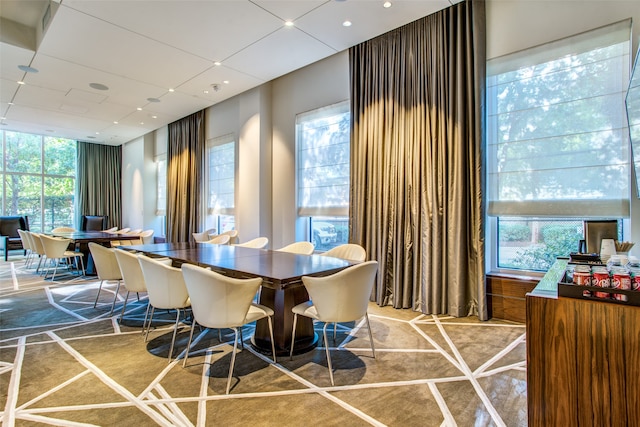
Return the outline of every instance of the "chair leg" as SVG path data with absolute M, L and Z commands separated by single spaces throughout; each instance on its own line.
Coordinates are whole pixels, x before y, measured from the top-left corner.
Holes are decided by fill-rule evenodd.
M 183 361 L 183 369 L 186 365 L 186 362 L 188 358 L 190 348 L 192 341 L 193 334 L 196 324 L 195 318 L 192 323 L 192 325 L 189 338 L 188 343 Z
M 271 316 L 267 316 L 269 328 L 272 350 L 272 354 L 274 363 L 277 363 L 274 340 L 273 331 L 272 319 Z M 292 346 L 293 348 L 293 344 L 292 342 Z
M 374 359 L 376 358 L 375 353 L 374 343 L 373 341 L 372 332 L 368 316 L 368 315 L 365 311 L 365 317 L 368 329 L 369 336 L 371 345 L 371 347 Z
M 334 381 L 331 361 L 330 352 L 326 335 L 326 331 L 328 324 L 329 323 L 325 323 L 323 329 L 323 335 L 325 348 L 328 367 L 331 381 L 331 385 L 334 386 Z
M 177 312 L 175 325 L 173 333 L 171 345 L 168 358 L 168 361 L 171 362 L 172 355 L 176 336 L 177 331 L 179 322 L 180 314 L 180 309 L 176 309 Z
M 112 316 L 115 306 L 115 304 L 117 300 L 119 289 L 121 282 L 122 281 L 118 280 L 113 302 L 112 303 L 111 311 L 109 316 Z
M 94 304 L 94 308 L 96 308 L 97 303 L 101 289 L 102 286 L 104 281 L 102 280 L 101 279 L 99 287 Z
M 127 292 L 122 309 L 119 321 L 120 324 L 122 320 L 124 315 L 128 299 L 130 293 L 128 290 Z
M 237 328 L 233 328 L 234 332 L 234 343 L 232 356 L 228 377 L 226 389 L 226 393 L 228 396 L 230 389 L 230 385 L 233 374 L 234 367 L 235 363 L 236 354 L 238 338 L 238 330 Z
M 335 321 L 333 324 L 333 340 L 335 344 L 336 338 L 336 332 L 337 324 Z
M 295 339 L 295 335 L 297 320 L 297 313 L 294 313 L 293 326 L 292 331 L 292 335 L 290 349 L 290 360 L 292 360 L 293 351 L 294 347 Z
M 147 326 L 146 332 L 144 338 L 145 342 L 147 342 L 149 332 L 151 324 L 155 309 L 155 307 L 152 307 L 151 310 L 151 315 L 149 319 L 149 322 Z

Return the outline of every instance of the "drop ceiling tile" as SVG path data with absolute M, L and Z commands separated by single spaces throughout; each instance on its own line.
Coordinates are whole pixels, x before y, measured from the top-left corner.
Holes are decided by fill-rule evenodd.
M 225 61 L 225 65 L 236 70 L 251 70 L 251 75 L 259 79 L 268 81 L 336 53 L 336 51 L 294 27 L 289 28 L 283 28 L 256 43 Z M 252 64 L 260 64 L 256 67 L 251 67 Z

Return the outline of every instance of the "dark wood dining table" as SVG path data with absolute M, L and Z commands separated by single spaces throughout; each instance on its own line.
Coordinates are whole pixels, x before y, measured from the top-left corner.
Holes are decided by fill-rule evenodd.
M 130 240 L 141 239 L 137 234 L 118 234 L 99 231 L 75 231 L 73 232 L 62 232 L 48 233 L 52 236 L 69 239 L 74 249 L 83 253 L 83 259 L 86 275 L 94 276 L 97 274 L 89 248 L 87 243 L 92 242 L 100 244 L 104 246 L 110 247 L 112 241 Z
M 259 303 L 273 309 L 275 314 L 273 319 L 275 347 L 277 355 L 285 355 L 289 353 L 293 323 L 293 315 L 291 309 L 296 305 L 310 299 L 302 283 L 301 276 L 321 276 L 333 274 L 355 263 L 337 258 L 318 255 L 302 255 L 285 252 L 241 247 L 230 245 L 217 245 L 197 243 L 161 243 L 154 244 L 129 246 L 125 249 L 137 250 L 153 257 L 167 257 L 172 258 L 176 266 L 186 263 L 196 264 L 233 277 L 242 278 L 262 277 L 263 281 L 259 294 Z M 316 347 L 318 337 L 314 332 L 312 319 L 300 315 L 296 328 L 295 353 L 304 353 Z M 271 343 L 267 319 L 258 320 L 252 343 L 256 349 L 264 353 L 271 353 Z

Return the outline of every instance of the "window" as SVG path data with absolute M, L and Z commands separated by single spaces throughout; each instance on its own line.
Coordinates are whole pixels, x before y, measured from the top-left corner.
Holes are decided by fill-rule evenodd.
M 73 226 L 74 214 L 76 159 L 76 142 L 71 140 L 8 131 L 0 132 L 3 160 L 0 166 L 0 212 L 4 215 L 25 215 L 29 217 L 30 229 L 37 232 L 44 232 L 60 226 Z
M 233 135 L 227 135 L 210 140 L 207 145 L 208 192 L 207 203 L 208 201 L 208 215 L 213 217 L 213 225 L 216 229 L 218 233 L 235 229 L 235 182 L 236 160 L 236 144 Z
M 582 220 L 588 218 L 624 218 L 629 216 L 630 192 L 630 176 L 628 131 L 624 111 L 624 98 L 629 79 L 630 59 L 630 21 L 623 21 L 609 26 L 489 61 L 487 65 L 488 129 L 487 141 L 488 213 L 495 218 L 488 220 L 494 251 L 492 268 L 517 268 L 531 270 L 546 270 L 548 263 L 542 260 L 566 255 L 578 249 L 578 242 L 582 237 Z
M 296 120 L 297 172 L 297 193 L 298 213 L 299 217 L 309 217 L 308 230 L 309 241 L 314 242 L 317 250 L 326 250 L 348 241 L 348 225 L 350 161 L 350 115 L 348 101 L 297 115 Z

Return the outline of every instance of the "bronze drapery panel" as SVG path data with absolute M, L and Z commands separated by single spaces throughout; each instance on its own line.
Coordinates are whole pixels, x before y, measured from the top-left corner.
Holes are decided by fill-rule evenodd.
M 417 310 L 426 314 L 477 315 L 482 319 L 487 318 L 484 272 L 484 168 L 483 164 L 485 61 L 485 21 L 483 1 L 466 1 L 397 29 L 350 49 L 352 135 L 350 228 L 352 241 L 362 244 L 371 258 L 379 261 L 380 267 L 374 294 L 378 304 Z
M 76 220 L 77 228 L 80 228 L 82 215 L 108 215 L 108 227 L 122 227 L 121 193 L 122 161 L 122 147 L 106 145 L 77 141 L 77 168 L 76 189 L 77 203 Z
M 166 238 L 168 242 L 186 242 L 190 240 L 192 233 L 198 231 L 200 221 L 202 200 L 201 191 L 203 186 L 204 166 L 204 152 L 206 144 L 204 109 L 168 125 L 167 180 Z

